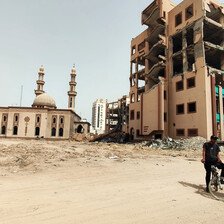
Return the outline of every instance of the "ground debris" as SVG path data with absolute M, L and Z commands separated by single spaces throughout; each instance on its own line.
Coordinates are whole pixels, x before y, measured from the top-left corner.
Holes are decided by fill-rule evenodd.
M 171 149 L 182 150 L 187 149 L 198 150 L 202 150 L 203 146 L 203 144 L 207 141 L 205 138 L 201 137 L 196 137 L 184 139 L 174 139 L 167 137 L 169 138 L 161 139 L 163 140 L 159 139 L 154 140 L 146 141 L 136 144 L 137 145 L 140 147 L 147 146 L 147 147 L 160 149 L 167 150 Z

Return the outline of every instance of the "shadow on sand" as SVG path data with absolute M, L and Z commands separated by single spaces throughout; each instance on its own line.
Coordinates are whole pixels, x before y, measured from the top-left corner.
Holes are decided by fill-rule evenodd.
M 202 186 L 204 185 L 198 185 L 185 182 L 181 181 L 178 182 L 183 185 L 185 187 L 190 187 L 196 190 L 195 193 L 207 198 L 215 200 L 220 201 L 220 200 L 215 199 L 211 194 L 206 192 L 205 189 L 206 188 Z M 223 200 L 222 202 L 224 202 Z

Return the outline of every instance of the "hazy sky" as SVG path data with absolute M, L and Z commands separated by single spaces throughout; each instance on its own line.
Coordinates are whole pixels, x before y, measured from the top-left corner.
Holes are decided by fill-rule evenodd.
M 19 106 L 20 102 L 20 97 L 21 85 L 23 85 L 23 97 L 22 106 L 31 106 L 35 97 L 36 82 L 38 75 L 39 67 L 43 64 L 45 71 L 45 82 L 44 90 L 54 98 L 58 108 L 67 108 L 68 100 L 67 92 L 69 88 L 70 75 L 73 64 L 75 63 L 77 72 L 77 83 L 76 112 L 84 118 L 86 118 L 91 122 L 92 102 L 99 98 L 103 98 L 113 101 L 129 93 L 130 49 L 130 43 L 132 38 L 148 27 L 141 25 L 141 11 L 153 1 L 147 0 L 81 0 L 0 0 L 0 71 L 0 106 Z M 173 1 L 177 3 L 182 1 Z

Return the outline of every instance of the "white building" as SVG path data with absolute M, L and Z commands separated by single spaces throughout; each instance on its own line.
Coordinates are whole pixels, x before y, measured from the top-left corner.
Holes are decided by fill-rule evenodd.
M 93 103 L 92 110 L 92 132 L 95 134 L 101 134 L 105 133 L 106 119 L 106 110 L 107 100 L 103 99 L 98 99 Z

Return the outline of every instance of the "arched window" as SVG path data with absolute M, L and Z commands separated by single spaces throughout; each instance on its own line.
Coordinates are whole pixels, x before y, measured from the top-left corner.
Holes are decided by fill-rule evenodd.
M 51 132 L 51 136 L 56 136 L 56 129 L 54 128 L 52 128 Z
M 59 131 L 59 136 L 62 137 L 63 137 L 63 128 L 60 128 Z
M 64 120 L 62 117 L 60 120 L 61 125 L 62 123 L 63 125 Z
M 37 123 L 40 123 L 40 118 L 41 117 L 37 116 Z
M 39 136 L 40 132 L 40 128 L 38 127 L 36 127 L 35 130 L 35 136 Z
M 15 118 L 15 122 L 19 121 L 18 120 L 18 116 L 16 114 Z
M 4 126 L 2 126 L 1 134 L 4 135 L 6 134 L 6 127 Z
M 53 120 L 53 124 L 57 123 L 56 122 L 56 118 L 54 116 Z
M 77 133 L 83 133 L 84 131 L 84 130 L 82 126 L 83 125 L 79 125 L 77 129 Z
M 18 127 L 16 126 L 14 126 L 13 131 L 13 135 L 17 135 L 18 131 Z
M 4 123 L 7 119 L 7 117 L 5 115 L 3 118 Z

